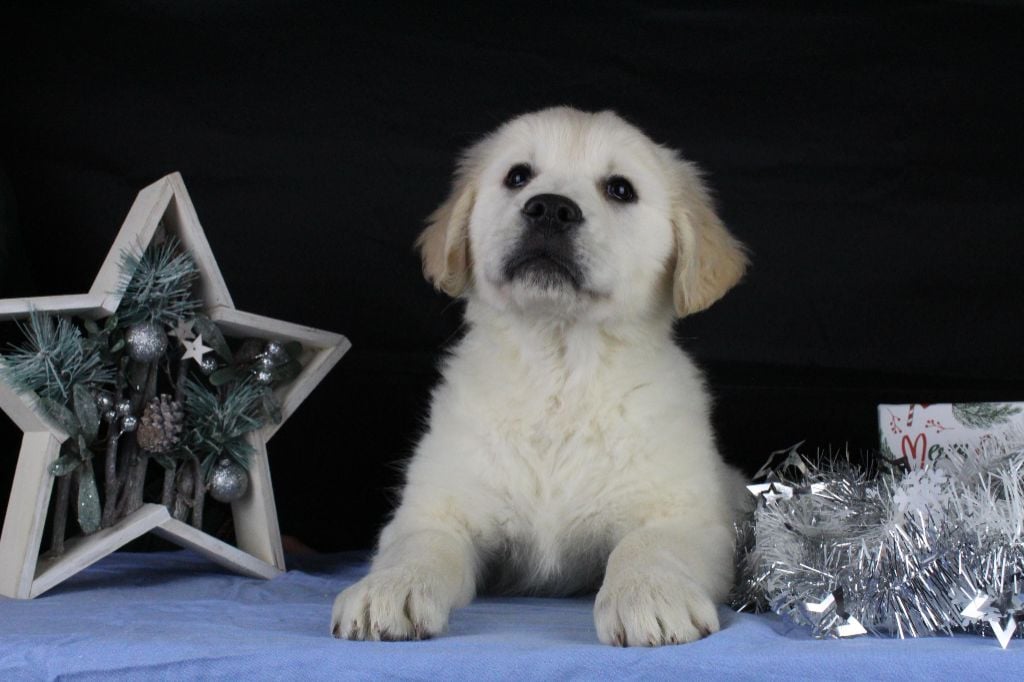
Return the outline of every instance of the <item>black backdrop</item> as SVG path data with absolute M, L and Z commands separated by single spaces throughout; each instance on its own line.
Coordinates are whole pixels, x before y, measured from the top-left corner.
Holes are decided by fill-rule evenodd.
M 273 441 L 271 459 L 282 529 L 323 550 L 369 545 L 389 506 L 385 489 L 400 480 L 394 464 L 408 455 L 420 424 L 439 351 L 459 325 L 459 310 L 425 284 L 411 244 L 425 217 L 444 196 L 456 151 L 513 114 L 553 104 L 615 109 L 706 168 L 729 227 L 752 249 L 754 265 L 744 283 L 713 308 L 678 325 L 680 341 L 705 367 L 717 397 L 716 422 L 727 458 L 752 470 L 770 451 L 806 438 L 809 447 L 872 448 L 877 440 L 875 403 L 1024 398 L 1022 347 L 1024 156 L 1021 143 L 1024 9 L 1011 3 L 930 2 L 769 7 L 769 3 L 478 3 L 158 2 L 93 2 L 88 9 L 6 4 L 0 19 L 0 166 L 8 177 L 0 251 L 0 297 L 86 291 L 138 189 L 172 170 L 181 170 L 235 300 L 242 309 L 345 333 L 355 347 Z M 0 499 L 5 499 L 17 449 L 17 432 L 0 424 Z

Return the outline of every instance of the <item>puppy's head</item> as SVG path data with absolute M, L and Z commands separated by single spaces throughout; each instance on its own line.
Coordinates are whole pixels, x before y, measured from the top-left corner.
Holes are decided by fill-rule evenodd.
M 680 317 L 707 308 L 740 280 L 747 262 L 744 250 L 719 220 L 696 168 L 611 112 L 587 113 L 568 108 L 553 108 L 515 118 L 470 148 L 459 163 L 451 196 L 435 211 L 418 241 L 426 277 L 439 289 L 453 296 L 472 295 L 499 309 L 524 314 L 544 314 L 595 319 L 626 318 L 671 309 Z

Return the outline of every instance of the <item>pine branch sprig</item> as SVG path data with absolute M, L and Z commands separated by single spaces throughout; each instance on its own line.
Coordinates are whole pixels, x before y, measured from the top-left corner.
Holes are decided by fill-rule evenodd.
M 1020 406 L 1006 403 L 953 403 L 952 408 L 954 418 L 963 425 L 973 428 L 986 428 L 1005 423 L 1022 411 Z
M 122 251 L 120 269 L 122 274 L 118 292 L 123 296 L 118 311 L 121 324 L 128 325 L 146 322 L 172 324 L 195 313 L 202 306 L 195 294 L 194 286 L 199 276 L 198 266 L 190 254 L 182 248 L 179 239 L 168 235 L 160 245 L 152 245 L 140 254 L 128 250 Z
M 92 388 L 111 385 L 114 378 L 114 370 L 105 364 L 99 355 L 92 352 L 78 327 L 70 319 L 32 311 L 27 324 L 17 323 L 25 338 L 24 345 L 12 346 L 9 353 L 0 356 L 0 377 L 20 393 L 34 392 L 42 398 L 68 405 L 72 399 L 74 385 L 79 384 Z
M 183 447 L 204 463 L 204 469 L 224 453 L 246 468 L 254 450 L 245 439 L 246 434 L 267 424 L 263 406 L 263 387 L 250 380 L 242 381 L 232 385 L 220 395 L 190 377 L 185 383 L 185 402 L 187 437 Z

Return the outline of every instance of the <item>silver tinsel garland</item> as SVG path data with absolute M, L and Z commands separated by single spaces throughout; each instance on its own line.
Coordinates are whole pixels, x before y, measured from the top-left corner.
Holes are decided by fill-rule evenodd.
M 966 630 L 995 636 L 1005 648 L 1024 616 L 1024 434 L 1013 433 L 949 451 L 927 469 L 907 470 L 898 463 L 885 463 L 871 474 L 845 456 L 823 456 L 815 463 L 792 449 L 778 465 L 764 467 L 750 490 L 760 499 L 751 519 L 739 527 L 739 582 L 732 601 L 739 610 L 771 610 L 809 628 L 818 638 L 870 633 L 912 637 Z

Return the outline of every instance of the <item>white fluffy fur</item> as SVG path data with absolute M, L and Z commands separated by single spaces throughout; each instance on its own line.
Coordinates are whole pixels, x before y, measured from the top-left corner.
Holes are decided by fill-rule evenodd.
M 412 639 L 442 633 L 452 608 L 468 604 L 478 589 L 493 586 L 528 593 L 564 594 L 599 588 L 594 611 L 599 640 L 620 645 L 653 645 L 691 641 L 719 629 L 715 606 L 732 583 L 733 511 L 744 493 L 738 476 L 718 457 L 709 420 L 709 401 L 698 370 L 672 340 L 672 319 L 709 306 L 741 277 L 746 261 L 741 247 L 718 222 L 695 168 L 610 112 L 592 114 L 558 107 L 515 118 L 469 150 L 461 163 L 451 197 L 436 212 L 420 240 L 426 275 L 441 289 L 466 299 L 467 332 L 444 363 L 443 381 L 434 392 L 429 425 L 410 463 L 400 506 L 382 533 L 370 575 L 339 594 L 333 609 L 332 633 L 349 639 Z M 508 281 L 501 266 L 526 228 L 520 212 L 526 199 L 542 192 L 571 196 L 586 216 L 575 242 L 584 279 L 583 287 L 543 286 L 527 278 Z M 629 177 L 640 199 L 631 205 L 610 201 L 603 189 L 609 175 Z M 509 167 L 529 162 L 536 176 L 520 191 L 502 184 Z

